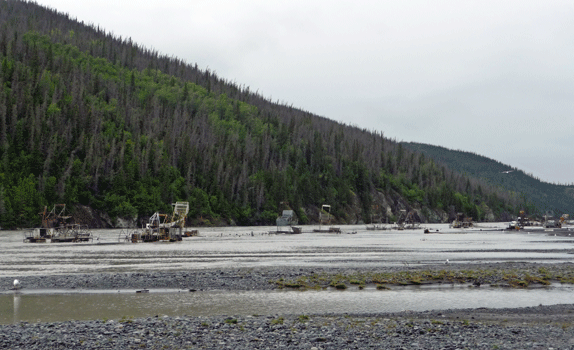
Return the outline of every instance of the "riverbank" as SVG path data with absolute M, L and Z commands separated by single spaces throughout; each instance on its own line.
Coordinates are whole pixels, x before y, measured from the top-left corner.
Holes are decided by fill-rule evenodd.
M 274 348 L 297 349 L 363 349 L 367 348 L 388 349 L 568 349 L 574 348 L 573 305 L 555 305 L 516 309 L 491 309 L 435 311 L 414 313 L 410 312 L 369 315 L 274 315 L 270 316 L 154 317 L 131 319 L 31 324 L 25 323 L 0 326 L 0 347 L 14 349 L 142 349 L 261 349 Z
M 247 349 L 281 348 L 296 349 L 360 349 L 367 348 L 392 349 L 574 349 L 574 304 L 508 309 L 471 309 L 369 314 L 334 314 L 322 315 L 300 314 L 195 317 L 189 316 L 170 317 L 159 315 L 145 318 L 45 323 L 21 323 L 0 326 L 0 348 L 21 349 L 64 349 L 71 348 L 94 349 L 194 349 L 198 348 Z M 238 269 L 213 269 L 186 271 L 80 274 L 37 276 L 21 276 L 21 284 L 26 292 L 44 289 L 60 290 L 81 289 L 121 289 L 174 288 L 194 290 L 268 290 L 280 288 L 306 289 L 337 288 L 338 283 L 348 288 L 359 288 L 363 285 L 376 284 L 391 288 L 408 284 L 466 283 L 476 289 L 486 285 L 510 288 L 538 288 L 554 282 L 570 283 L 574 272 L 574 264 L 545 264 L 517 262 L 516 263 L 450 264 L 355 269 L 278 267 Z M 3 293 L 8 293 L 14 278 L 0 278 Z

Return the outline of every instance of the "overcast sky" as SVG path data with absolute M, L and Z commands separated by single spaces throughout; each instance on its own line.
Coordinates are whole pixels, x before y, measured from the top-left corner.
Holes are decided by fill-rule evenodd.
M 221 77 L 247 86 L 265 96 L 337 121 L 383 132 L 385 136 L 400 141 L 414 141 L 477 153 L 510 165 L 549 182 L 574 183 L 574 1 L 487 0 L 379 1 L 296 0 L 284 1 L 260 0 L 141 0 L 136 2 L 117 0 L 38 0 L 37 3 L 54 8 L 87 23 L 96 25 L 125 38 L 129 37 L 144 46 L 214 71 Z

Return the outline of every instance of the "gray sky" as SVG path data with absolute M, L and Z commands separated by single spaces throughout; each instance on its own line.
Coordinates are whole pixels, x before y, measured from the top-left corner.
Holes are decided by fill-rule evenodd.
M 144 46 L 214 71 L 220 76 L 259 91 L 262 95 L 334 120 L 381 132 L 391 139 L 426 143 L 477 153 L 508 164 L 549 182 L 574 183 L 574 30 L 574 1 L 495 0 L 467 1 L 452 0 L 352 1 L 293 0 L 287 1 L 259 0 L 141 0 L 136 2 L 117 0 L 36 0 L 40 4 L 49 6 L 87 23 L 96 25 L 125 38 L 129 37 Z

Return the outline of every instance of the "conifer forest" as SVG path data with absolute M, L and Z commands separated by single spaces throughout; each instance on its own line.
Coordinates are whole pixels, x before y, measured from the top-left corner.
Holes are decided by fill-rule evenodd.
M 194 225 L 273 225 L 281 210 L 291 208 L 296 212 L 300 223 L 315 223 L 322 204 L 329 204 L 338 223 L 369 223 L 375 216 L 386 222 L 396 220 L 401 210 L 415 210 L 422 222 L 445 222 L 460 212 L 476 221 L 501 220 L 528 206 L 527 198 L 454 171 L 417 152 L 409 150 L 382 132 L 339 123 L 283 103 L 273 102 L 246 86 L 231 82 L 211 71 L 115 35 L 104 28 L 80 22 L 66 14 L 28 2 L 10 0 L 0 2 L 0 228 L 34 227 L 39 224 L 42 209 L 62 202 L 73 212 L 87 207 L 113 227 L 119 218 L 140 224 L 156 211 L 171 212 L 171 203 L 182 200 L 191 203 L 187 221 Z

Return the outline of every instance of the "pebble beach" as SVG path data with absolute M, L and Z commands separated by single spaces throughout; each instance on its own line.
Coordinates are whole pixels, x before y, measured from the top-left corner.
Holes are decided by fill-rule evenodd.
M 559 306 L 495 310 L 454 310 L 438 312 L 362 315 L 282 315 L 241 317 L 229 316 L 207 317 L 153 317 L 136 319 L 40 324 L 22 324 L 5 325 L 0 328 L 0 347 L 11 349 L 242 349 L 454 349 L 572 349 L 574 345 L 574 333 L 572 325 L 573 305 L 559 305 Z

